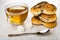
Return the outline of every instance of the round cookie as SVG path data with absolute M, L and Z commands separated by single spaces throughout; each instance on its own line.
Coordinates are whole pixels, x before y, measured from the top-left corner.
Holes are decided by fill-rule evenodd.
M 37 16 L 42 13 L 41 12 L 40 10 L 42 9 L 38 8 L 31 8 L 31 11 L 34 16 Z
M 31 21 L 33 22 L 31 23 L 38 25 L 42 24 L 42 21 L 35 17 L 32 17 Z
M 42 14 L 39 16 L 40 20 L 41 20 L 45 22 L 51 22 L 56 21 L 57 17 L 56 18 L 56 14 L 51 15 L 43 14 L 45 13 Z
M 49 4 L 49 3 L 44 1 L 42 2 L 41 2 L 31 8 L 31 11 L 34 16 L 37 16 L 42 13 L 48 14 L 52 15 L 50 14 L 55 14 L 57 9 L 53 4 Z
M 42 14 L 40 13 L 44 11 L 40 8 L 49 2 L 44 1 L 42 2 L 41 2 L 31 8 L 31 11 L 34 16 L 39 16 L 37 15 Z
M 44 26 L 48 28 L 52 28 L 56 27 L 57 23 L 55 22 L 47 22 L 43 23 Z
M 57 9 L 53 4 L 46 4 L 40 8 L 42 9 L 40 10 L 43 10 L 43 13 L 48 14 L 55 14 Z

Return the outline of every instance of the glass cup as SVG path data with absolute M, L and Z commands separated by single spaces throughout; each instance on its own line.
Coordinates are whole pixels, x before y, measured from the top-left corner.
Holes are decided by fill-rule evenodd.
M 14 3 L 7 5 L 5 11 L 7 18 L 8 23 L 15 25 L 18 25 L 23 24 L 27 17 L 28 13 L 28 6 L 24 3 Z

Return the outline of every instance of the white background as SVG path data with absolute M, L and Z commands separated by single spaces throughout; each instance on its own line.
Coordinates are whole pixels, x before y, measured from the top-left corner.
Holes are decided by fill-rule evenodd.
M 60 0 L 0 0 L 0 40 L 60 40 Z M 36 4 L 42 1 L 48 1 L 50 3 L 54 4 L 57 8 L 57 14 L 56 12 L 57 16 L 57 27 L 53 30 L 52 30 L 50 34 L 44 35 L 37 35 L 39 36 L 35 35 L 28 35 L 15 37 L 8 37 L 8 30 L 9 28 L 7 23 L 6 22 L 6 16 L 4 10 L 6 5 L 14 2 L 21 2 L 26 3 L 29 7 L 29 9 Z M 29 10 L 29 14 L 27 19 L 27 21 L 29 17 L 30 19 L 32 15 L 30 11 Z

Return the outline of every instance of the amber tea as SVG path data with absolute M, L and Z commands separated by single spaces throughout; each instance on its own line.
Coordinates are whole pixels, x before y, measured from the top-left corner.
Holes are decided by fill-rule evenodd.
M 14 5 L 12 6 L 11 6 L 7 8 L 6 7 L 6 11 L 7 21 L 12 24 L 17 24 L 15 25 L 19 24 L 22 24 L 25 20 L 27 18 L 28 12 L 28 8 L 26 6 L 22 5 Z

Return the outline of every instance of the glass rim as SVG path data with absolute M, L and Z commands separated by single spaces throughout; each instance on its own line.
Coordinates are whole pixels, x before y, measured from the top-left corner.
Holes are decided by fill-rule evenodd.
M 24 6 L 28 7 L 29 6 L 25 3 L 19 2 L 15 2 L 17 3 L 11 3 L 6 5 L 5 8 L 5 9 L 10 7 L 14 5 L 20 5 Z M 22 5 L 22 4 L 23 4 L 24 5 Z
M 12 3 L 8 4 L 5 8 L 5 13 L 6 13 L 10 14 L 11 13 L 6 10 L 6 9 L 10 7 L 15 5 L 19 5 L 27 7 L 27 9 L 24 11 L 17 14 L 15 13 L 16 14 L 12 13 L 11 14 L 11 15 L 15 15 L 24 14 L 24 12 L 28 11 L 28 6 L 26 3 L 16 2 L 17 3 Z

